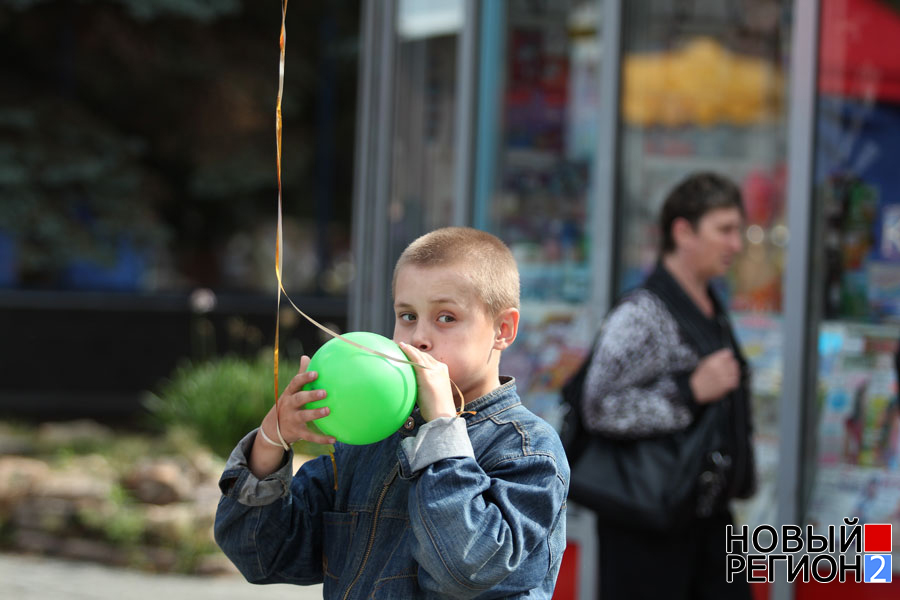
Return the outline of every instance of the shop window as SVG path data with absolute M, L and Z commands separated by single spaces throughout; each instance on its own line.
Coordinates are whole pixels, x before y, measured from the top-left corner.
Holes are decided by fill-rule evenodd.
M 896 161 L 900 150 L 900 55 L 895 48 L 900 35 L 900 8 L 896 3 L 878 0 L 826 0 L 821 3 L 814 182 L 815 225 L 822 232 L 815 256 L 822 257 L 816 266 L 821 287 L 811 292 L 820 304 L 824 319 L 819 327 L 819 360 L 817 397 L 808 399 L 818 411 L 815 481 L 807 515 L 808 522 L 823 529 L 830 524 L 839 525 L 844 517 L 859 518 L 861 523 L 893 523 L 893 570 L 900 569 L 897 534 L 900 524 L 900 407 L 897 392 L 897 342 L 900 337 L 900 176 Z

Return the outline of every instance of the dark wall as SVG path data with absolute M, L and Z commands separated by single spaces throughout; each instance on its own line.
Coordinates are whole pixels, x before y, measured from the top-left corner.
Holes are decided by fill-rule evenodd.
M 275 299 L 234 296 L 219 297 L 213 310 L 203 314 L 192 311 L 189 296 L 177 294 L 144 296 L 99 294 L 21 293 L 13 295 L 0 294 L 0 417 L 21 417 L 51 420 L 88 417 L 110 420 L 130 420 L 140 415 L 143 391 L 154 390 L 182 359 L 206 359 L 215 355 L 234 354 L 249 357 L 260 352 L 271 352 L 275 328 Z M 302 353 L 312 354 L 324 341 L 317 328 L 284 311 L 281 326 L 282 371 L 295 370 Z M 320 320 L 343 331 L 346 327 L 346 302 L 342 300 L 297 297 L 293 300 Z

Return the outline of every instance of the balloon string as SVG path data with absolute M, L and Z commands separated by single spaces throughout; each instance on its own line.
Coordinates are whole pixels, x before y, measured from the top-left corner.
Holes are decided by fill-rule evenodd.
M 299 314 L 312 324 L 333 338 L 337 338 L 357 348 L 395 362 L 425 369 L 431 369 L 432 367 L 383 353 L 353 341 L 323 325 L 308 315 L 297 306 L 286 291 L 283 284 L 283 221 L 282 198 L 283 194 L 282 175 L 282 102 L 284 85 L 287 0 L 282 0 L 282 19 L 279 42 L 280 49 L 279 70 L 279 80 L 276 107 L 276 163 L 278 191 L 277 196 L 277 219 L 275 261 L 275 270 L 278 284 L 275 338 L 273 355 L 274 363 L 274 385 L 276 432 L 282 447 L 287 451 L 289 447 L 280 430 L 279 413 L 279 357 L 280 335 L 280 308 L 282 295 Z M 460 399 L 460 408 L 457 416 L 469 411 L 464 411 L 465 399 L 457 385 L 450 378 L 450 382 Z M 332 453 L 332 460 L 336 473 L 336 463 Z
M 339 339 L 357 348 L 398 363 L 407 364 L 425 369 L 431 369 L 432 367 L 415 362 L 389 355 L 367 347 L 340 334 L 323 325 L 302 311 L 292 300 L 284 288 L 282 283 L 281 272 L 277 271 L 279 287 L 279 291 L 297 312 L 312 324 L 331 336 Z
M 281 273 L 283 261 L 282 250 L 282 177 L 281 173 L 282 155 L 282 102 L 284 78 L 286 30 L 286 13 L 288 0 L 282 0 L 282 19 L 279 42 L 280 50 L 279 75 L 279 82 L 276 106 L 276 140 L 277 158 L 276 162 L 277 172 L 278 196 L 277 195 L 278 209 L 276 239 L 275 266 L 279 285 L 277 302 L 275 336 L 273 360 L 274 364 L 274 387 L 276 431 L 280 443 L 285 451 L 290 450 L 280 430 L 279 409 L 279 345 L 281 290 Z

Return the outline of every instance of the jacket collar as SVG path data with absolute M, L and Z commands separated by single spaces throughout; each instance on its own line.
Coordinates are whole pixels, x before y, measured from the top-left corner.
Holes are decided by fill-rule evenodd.
M 510 407 L 521 403 L 516 391 L 515 378 L 507 376 L 501 376 L 500 381 L 501 385 L 490 392 L 476 399 L 469 403 L 464 407 L 464 411 L 471 411 L 475 413 L 474 415 L 466 413 L 463 416 L 470 420 L 470 423 L 480 421 L 479 417 L 489 417 L 498 413 Z
M 472 412 L 464 412 L 462 416 L 467 420 L 467 427 L 489 418 L 508 408 L 522 404 L 516 392 L 515 378 L 508 376 L 500 376 L 501 385 L 490 392 L 466 404 L 463 410 Z M 401 428 L 400 433 L 402 437 L 414 436 L 424 421 L 417 407 L 411 416 L 415 425 L 409 429 Z

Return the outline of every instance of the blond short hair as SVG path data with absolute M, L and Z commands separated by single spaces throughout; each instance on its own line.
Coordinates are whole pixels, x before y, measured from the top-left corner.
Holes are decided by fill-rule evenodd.
M 424 267 L 459 265 L 462 273 L 472 284 L 474 290 L 494 318 L 507 308 L 519 308 L 520 285 L 518 268 L 514 258 L 508 247 L 498 237 L 483 231 L 466 227 L 447 227 L 432 231 L 416 239 L 401 254 L 394 268 L 392 284 L 392 294 L 396 291 L 397 276 L 401 267 L 409 265 Z

